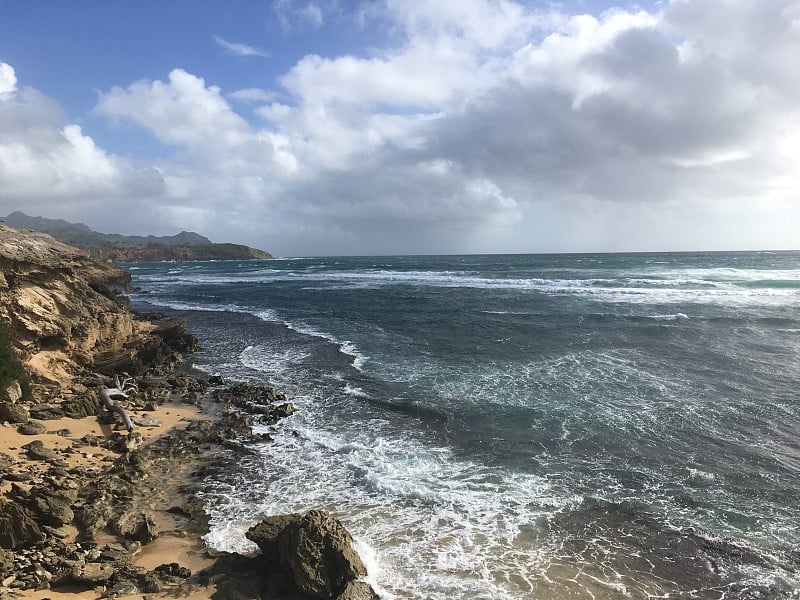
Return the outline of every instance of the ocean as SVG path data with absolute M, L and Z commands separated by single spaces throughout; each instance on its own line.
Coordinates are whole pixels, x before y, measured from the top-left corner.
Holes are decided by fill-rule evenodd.
M 355 537 L 373 583 L 386 598 L 460 599 L 659 598 L 792 598 L 800 595 L 800 252 L 341 257 L 128 265 L 139 290 L 133 300 L 185 316 L 204 349 L 191 358 L 195 369 L 232 380 L 271 384 L 286 393 L 299 412 L 275 426 L 257 426 L 273 437 L 245 455 L 230 455 L 231 469 L 202 483 L 211 527 L 205 541 L 218 550 L 251 552 L 243 532 L 265 515 L 325 508 L 341 519 Z

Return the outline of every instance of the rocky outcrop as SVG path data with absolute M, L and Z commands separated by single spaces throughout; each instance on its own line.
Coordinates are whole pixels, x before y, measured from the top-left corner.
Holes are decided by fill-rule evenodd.
M 12 550 L 42 541 L 45 537 L 36 521 L 16 502 L 0 499 L 0 548 L 10 549 Z
M 354 547 L 354 540 L 344 526 L 327 511 L 313 510 L 303 515 L 294 514 L 268 517 L 247 532 L 247 537 L 258 545 L 265 560 L 278 563 L 289 574 L 299 590 L 318 598 L 374 598 L 374 593 L 369 586 L 356 581 L 368 574 L 366 568 Z
M 44 234 L 27 231 L 21 232 L 0 223 L 0 318 L 8 327 L 15 347 L 40 395 L 46 390 L 57 397 L 80 376 L 92 371 L 114 374 L 126 369 L 130 374 L 142 373 L 146 366 L 155 363 L 164 371 L 171 369 L 182 355 L 196 348 L 196 340 L 186 333 L 182 321 L 159 326 L 136 319 L 126 307 L 126 299 L 118 293 L 130 287 L 130 274 L 107 263 L 93 261 L 77 249 L 63 244 Z

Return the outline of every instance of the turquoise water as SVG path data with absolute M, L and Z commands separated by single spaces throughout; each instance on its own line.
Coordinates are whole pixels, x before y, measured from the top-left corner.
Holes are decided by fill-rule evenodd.
M 233 457 L 230 474 L 206 483 L 211 545 L 228 550 L 249 550 L 242 533 L 262 515 L 324 506 L 343 518 L 372 562 L 372 578 L 389 598 L 519 598 L 772 597 L 791 597 L 800 586 L 800 441 L 800 253 L 673 254 L 354 257 L 131 265 L 139 300 L 187 315 L 205 350 L 194 357 L 195 367 L 233 379 L 273 383 L 303 410 L 271 432 L 275 442 L 258 447 L 256 455 Z

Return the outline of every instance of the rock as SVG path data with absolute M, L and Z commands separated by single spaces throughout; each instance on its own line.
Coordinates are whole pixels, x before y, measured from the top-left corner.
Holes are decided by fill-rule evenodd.
M 22 399 L 22 390 L 18 381 L 13 381 L 10 385 L 6 387 L 2 394 L 0 394 L 0 398 L 11 403 L 16 403 Z
M 132 422 L 137 426 L 142 427 L 159 427 L 163 424 L 159 420 L 143 415 L 139 415 L 132 418 Z
M 248 530 L 245 535 L 250 540 L 257 544 L 263 555 L 267 560 L 275 562 L 280 562 L 280 551 L 278 542 L 278 538 L 289 525 L 296 522 L 301 518 L 301 514 L 287 514 L 285 515 L 277 515 L 265 517 L 262 521 Z
M 380 600 L 380 597 L 368 583 L 361 581 L 350 581 L 340 595 L 335 600 Z
M 76 567 L 72 573 L 72 577 L 76 582 L 94 584 L 108 581 L 114 574 L 114 567 L 109 564 L 94 562 L 89 562 L 82 566 Z
M 14 573 L 14 554 L 12 551 L 0 548 L 0 578 L 4 578 L 10 574 Z
M 16 549 L 43 541 L 45 537 L 38 525 L 22 507 L 14 501 L 0 500 L 0 548 Z
M 50 461 L 58 459 L 58 454 L 53 450 L 45 447 L 43 443 L 39 440 L 35 440 L 21 447 L 26 448 L 28 457 L 35 460 Z
M 29 418 L 29 412 L 28 408 L 22 405 L 10 402 L 0 402 L 0 422 L 6 421 L 10 423 L 26 423 Z
M 219 386 L 220 385 L 224 385 L 225 383 L 224 377 L 221 375 L 213 375 L 208 378 L 208 381 L 209 385 Z
M 102 407 L 99 398 L 93 395 L 85 395 L 80 397 L 69 400 L 62 403 L 62 409 L 65 416 L 72 418 L 83 418 L 89 416 L 95 416 L 101 413 Z
M 139 512 L 130 512 L 122 515 L 114 526 L 115 531 L 120 535 L 133 540 L 141 542 L 143 544 L 148 544 L 157 538 L 159 534 L 158 528 L 151 515 Z
M 15 463 L 15 459 L 11 455 L 4 453 L 0 452 L 0 473 L 6 471 Z
M 42 529 L 48 534 L 53 537 L 60 539 L 66 539 L 72 535 L 72 531 L 68 528 L 63 526 L 59 527 L 55 527 L 46 525 L 42 525 Z
M 59 405 L 47 403 L 41 403 L 30 407 L 30 417 L 41 420 L 55 420 L 64 417 L 64 412 Z
M 277 519 L 272 518 L 252 528 L 246 535 L 252 540 L 255 536 L 260 542 L 259 547 L 273 554 L 277 546 L 278 560 L 282 568 L 291 574 L 293 581 L 300 591 L 321 598 L 335 598 L 344 592 L 349 583 L 367 574 L 366 568 L 355 550 L 352 536 L 341 523 L 326 511 L 313 510 L 300 517 L 296 515 L 286 515 Z M 277 535 L 273 535 L 284 522 L 288 522 Z M 274 555 L 266 557 L 274 561 Z
M 30 490 L 30 495 L 27 501 L 28 507 L 40 515 L 40 522 L 44 524 L 56 527 L 71 524 L 74 519 L 74 513 L 71 508 L 72 500 L 53 491 L 46 488 L 39 487 L 35 487 Z
M 87 386 L 80 383 L 73 383 L 70 389 L 74 393 L 80 395 L 88 394 L 88 390 Z
M 46 428 L 44 424 L 38 421 L 32 420 L 22 424 L 17 428 L 18 432 L 24 435 L 38 435 L 42 434 L 46 432 Z

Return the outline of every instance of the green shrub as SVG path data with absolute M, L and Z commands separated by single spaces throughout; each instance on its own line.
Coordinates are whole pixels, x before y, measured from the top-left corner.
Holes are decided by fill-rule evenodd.
M 13 347 L 11 337 L 6 325 L 1 319 L 0 321 L 0 390 L 5 390 L 9 385 L 15 381 L 19 383 L 23 393 L 23 399 L 30 399 L 31 395 L 30 383 L 22 365 Z

